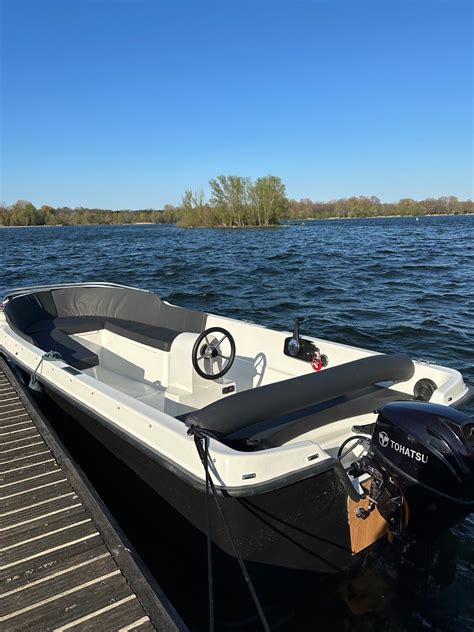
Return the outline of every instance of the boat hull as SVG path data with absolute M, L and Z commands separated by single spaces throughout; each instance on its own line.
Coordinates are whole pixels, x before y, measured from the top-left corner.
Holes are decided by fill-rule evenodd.
M 355 558 L 351 549 L 351 539 L 348 518 L 348 494 L 335 470 L 330 469 L 303 480 L 274 490 L 245 497 L 234 497 L 218 494 L 218 500 L 238 551 L 244 560 L 267 566 L 327 574 L 335 574 L 349 567 Z M 215 502 L 212 497 L 207 505 L 205 489 L 195 486 L 147 452 L 112 430 L 103 420 L 78 408 L 56 391 L 45 389 L 49 398 L 132 470 L 194 527 L 205 534 L 207 527 L 206 507 L 209 507 L 212 540 L 224 552 L 233 556 L 233 547 Z

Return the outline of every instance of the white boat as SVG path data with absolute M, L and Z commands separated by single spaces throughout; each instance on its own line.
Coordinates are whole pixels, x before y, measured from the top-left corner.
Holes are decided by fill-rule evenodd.
M 474 511 L 474 420 L 458 410 L 471 394 L 459 371 L 395 354 L 383 354 L 300 334 L 300 319 L 296 319 L 293 332 L 274 331 L 258 325 L 173 306 L 150 291 L 103 283 L 87 283 L 15 289 L 4 294 L 0 316 L 0 352 L 29 376 L 31 387 L 40 388 L 150 485 L 197 529 L 206 532 L 206 493 L 215 493 L 215 502 L 209 503 L 212 540 L 231 556 L 236 553 L 222 520 L 228 524 L 240 557 L 264 565 L 331 573 L 346 568 L 359 553 L 387 534 L 435 537 L 442 529 Z

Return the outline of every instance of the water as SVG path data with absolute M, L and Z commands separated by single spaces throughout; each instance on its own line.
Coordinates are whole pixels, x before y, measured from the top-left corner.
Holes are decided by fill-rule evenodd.
M 289 329 L 294 315 L 306 316 L 303 331 L 324 338 L 384 352 L 401 352 L 461 370 L 467 381 L 474 385 L 474 216 L 307 222 L 301 225 L 264 230 L 179 229 L 173 226 L 122 226 L 59 227 L 4 229 L 0 233 L 1 247 L 0 288 L 47 283 L 102 280 L 147 288 L 180 305 L 253 321 L 275 328 Z M 276 586 L 270 577 L 259 589 L 274 630 L 400 630 L 461 631 L 474 630 L 474 514 L 460 525 L 446 533 L 436 546 L 408 553 L 387 545 L 382 554 L 369 555 L 360 567 L 343 577 L 323 582 L 310 577 Z M 68 447 L 73 451 L 166 592 L 194 630 L 206 629 L 206 588 L 204 543 L 199 537 L 191 542 L 183 536 L 178 546 L 170 546 L 166 507 L 154 512 L 156 500 L 144 486 L 89 439 L 69 426 L 68 433 L 78 433 Z M 218 555 L 216 572 L 219 628 L 227 630 L 260 629 L 236 568 L 224 571 Z M 466 409 L 474 414 L 474 402 Z

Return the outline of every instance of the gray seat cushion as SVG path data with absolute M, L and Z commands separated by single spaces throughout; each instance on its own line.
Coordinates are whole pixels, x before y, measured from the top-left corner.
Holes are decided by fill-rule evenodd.
M 31 337 L 34 344 L 41 349 L 47 352 L 52 350 L 60 354 L 64 362 L 80 370 L 99 365 L 98 356 L 76 341 L 60 329 L 53 327 L 50 329 L 44 329 L 43 331 L 32 333 Z
M 78 369 L 98 365 L 98 357 L 68 336 L 106 328 L 114 333 L 164 351 L 169 351 L 176 336 L 185 331 L 199 333 L 205 329 L 207 314 L 166 304 L 154 293 L 122 287 L 75 286 L 13 297 L 6 305 L 5 313 L 9 325 L 20 335 L 45 351 L 55 351 L 61 354 L 64 360 Z
M 50 293 L 46 291 L 28 295 L 16 297 L 6 303 L 5 312 L 9 325 L 18 333 L 25 333 L 38 322 L 43 321 L 49 321 L 57 316 L 57 312 L 51 298 Z
M 180 332 L 170 329 L 126 320 L 91 316 L 53 318 L 40 320 L 30 325 L 25 332 L 33 343 L 46 351 L 53 350 L 60 353 L 64 360 L 76 368 L 86 368 L 97 365 L 99 361 L 97 355 L 89 351 L 77 341 L 73 340 L 70 335 L 105 329 L 112 332 L 143 344 L 165 351 L 169 352 L 172 342 Z
M 345 396 L 349 393 L 388 381 L 392 382 L 407 381 L 414 375 L 415 367 L 411 359 L 401 354 L 393 354 L 387 355 L 377 354 L 325 369 L 318 373 L 311 373 L 262 386 L 258 388 L 243 391 L 212 403 L 200 410 L 192 412 L 186 419 L 187 425 L 194 425 L 224 435 L 237 437 L 250 436 L 249 432 L 241 433 L 244 429 L 255 425 L 255 432 L 250 434 L 261 433 L 265 428 L 267 438 L 276 433 L 282 433 L 281 426 L 290 423 L 293 428 L 303 420 L 304 432 L 311 430 L 314 417 L 307 411 L 294 417 L 293 413 Z M 301 425 L 296 436 L 300 434 Z
M 25 333 L 32 334 L 44 331 L 50 331 L 54 328 L 58 328 L 65 333 L 69 334 L 82 333 L 100 330 L 105 328 L 105 318 L 101 317 L 87 316 L 79 316 L 77 317 L 66 317 L 40 320 L 33 323 L 25 329 Z
M 163 327 L 148 325 L 142 323 L 116 319 L 106 319 L 105 324 L 105 328 L 109 331 L 146 345 L 165 351 L 169 352 L 173 341 L 180 332 Z

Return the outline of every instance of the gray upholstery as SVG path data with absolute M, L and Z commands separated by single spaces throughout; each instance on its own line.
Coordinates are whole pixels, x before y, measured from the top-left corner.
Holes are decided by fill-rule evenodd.
M 93 287 L 83 286 L 79 287 L 63 288 L 51 291 L 58 318 L 89 316 L 117 319 L 170 329 L 180 332 L 187 331 L 199 333 L 205 328 L 206 314 L 204 313 L 165 304 L 158 295 L 150 292 L 125 288 Z
M 5 311 L 10 326 L 18 333 L 26 332 L 34 323 L 44 320 L 50 320 L 57 316 L 57 312 L 49 292 L 37 292 L 39 293 L 25 295 L 11 300 L 7 303 Z
M 51 330 L 55 327 L 60 329 L 67 334 L 81 333 L 103 329 L 105 326 L 105 318 L 101 317 L 87 316 L 81 316 L 77 317 L 71 317 L 57 318 L 37 321 L 25 328 L 25 333 L 32 335 L 38 332 L 42 332 L 47 330 Z
M 226 436 L 224 441 L 232 445 L 236 444 L 242 449 L 257 449 L 280 446 L 305 433 L 335 422 L 359 415 L 367 414 L 382 407 L 389 402 L 413 399 L 413 395 L 392 389 L 373 385 L 365 388 L 352 391 L 333 399 L 309 407 L 303 410 L 298 410 L 280 417 L 248 426 Z
M 73 334 L 105 329 L 141 343 L 168 352 L 175 337 L 184 331 L 199 333 L 205 329 L 207 314 L 165 304 L 157 294 L 133 289 L 79 286 L 45 291 L 14 297 L 6 304 L 5 313 L 9 325 L 24 338 L 46 351 L 54 350 L 60 353 L 66 362 L 77 368 L 87 368 L 98 364 L 98 357 L 69 336 Z
M 270 421 L 270 426 L 279 427 L 281 418 L 296 411 L 303 411 L 296 417 L 307 416 L 302 412 L 309 407 L 338 398 L 354 391 L 379 383 L 389 381 L 407 381 L 413 376 L 415 368 L 411 359 L 402 354 L 384 355 L 380 354 L 371 356 L 326 369 L 318 373 L 312 373 L 270 384 L 254 389 L 243 391 L 217 401 L 187 416 L 186 425 L 195 425 L 223 436 L 243 436 L 238 431 L 253 425 L 261 429 L 259 424 Z
M 171 345 L 173 341 L 180 332 L 173 329 L 169 329 L 164 327 L 158 327 L 142 323 L 129 321 L 118 319 L 105 319 L 105 328 L 110 331 L 117 334 L 128 338 L 149 346 L 160 349 L 164 351 L 170 351 Z
M 144 291 L 109 287 L 92 287 L 83 286 L 79 287 L 62 288 L 51 291 L 58 317 L 74 317 L 83 316 L 110 317 L 152 324 L 158 313 L 162 302 L 158 295 Z
M 99 361 L 97 355 L 92 352 L 65 333 L 60 329 L 55 328 L 32 334 L 34 344 L 45 351 L 53 350 L 61 355 L 62 358 L 65 362 L 78 369 L 86 369 L 98 365 Z

